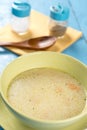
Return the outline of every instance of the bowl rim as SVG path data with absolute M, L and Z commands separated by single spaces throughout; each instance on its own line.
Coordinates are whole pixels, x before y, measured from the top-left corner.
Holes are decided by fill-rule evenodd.
M 85 116 L 87 116 L 87 112 L 83 112 L 83 111 L 79 114 L 73 117 L 61 120 L 49 120 L 39 119 L 34 117 L 30 117 L 24 114 L 17 109 L 12 106 L 4 95 L 2 89 L 2 87 L 0 87 L 0 95 L 5 104 L 9 107 L 7 108 L 10 108 L 10 110 L 15 112 L 15 113 L 28 120 L 30 120 L 38 123 L 42 123 L 46 125 L 47 123 L 47 125 L 50 124 L 48 125 L 59 124 L 63 124 L 69 122 L 75 122 L 73 121 L 78 120 Z M 38 52 L 32 52 L 28 54 L 25 54 L 17 58 L 7 65 L 7 66 L 4 70 L 10 65 L 12 64 L 10 63 L 13 63 L 18 60 L 22 59 L 22 57 L 26 57 L 26 56 L 38 54 L 45 53 L 55 53 L 59 55 L 62 55 L 66 57 L 72 58 L 72 61 L 73 59 L 76 63 L 77 62 L 87 69 L 86 65 L 78 60 L 78 59 L 75 58 L 66 54 L 61 54 L 61 53 L 46 51 L 48 52 L 40 51 Z M 2 75 L 4 72 L 3 70 Z M 2 77 L 1 75 L 0 79 Z

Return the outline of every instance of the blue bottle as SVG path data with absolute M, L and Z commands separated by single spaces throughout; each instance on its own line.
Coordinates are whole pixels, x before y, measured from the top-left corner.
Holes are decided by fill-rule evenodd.
M 29 20 L 30 22 L 29 17 L 30 19 L 31 6 L 28 1 L 29 0 L 15 0 L 12 4 L 11 12 L 12 16 L 11 23 L 12 30 L 16 32 L 17 33 L 22 34 L 26 33 L 29 29 L 29 24 L 30 26 Z
M 59 4 L 55 6 L 51 6 L 50 9 L 50 19 L 49 26 L 50 34 L 53 35 L 57 36 L 58 37 L 63 37 L 66 31 L 67 27 L 68 20 L 69 16 L 69 8 L 65 6 L 64 5 L 59 3 Z

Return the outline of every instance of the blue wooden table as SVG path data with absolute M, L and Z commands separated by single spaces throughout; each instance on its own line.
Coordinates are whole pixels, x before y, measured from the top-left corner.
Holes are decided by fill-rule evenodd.
M 87 65 L 87 10 L 86 12 L 87 8 L 87 0 L 59 0 L 61 1 L 57 0 L 29 0 L 31 5 L 32 5 L 32 8 L 48 16 L 49 16 L 49 7 L 52 5 L 54 5 L 58 3 L 58 2 L 62 2 L 70 8 L 70 13 L 69 24 L 68 22 L 69 26 L 70 26 L 81 31 L 82 31 L 83 35 L 82 38 L 77 41 L 71 46 L 62 52 L 62 53 L 72 56 Z M 4 1 L 0 1 L 0 27 L 2 27 L 8 23 L 9 23 L 10 19 L 10 8 L 12 0 L 2 0 Z M 0 48 L 0 74 L 6 66 L 8 64 L 13 60 L 19 56 L 1 47 Z

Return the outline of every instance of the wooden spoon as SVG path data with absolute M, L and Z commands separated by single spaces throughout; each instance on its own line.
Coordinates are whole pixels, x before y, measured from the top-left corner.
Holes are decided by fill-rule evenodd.
M 40 37 L 31 39 L 25 41 L 17 42 L 0 42 L 0 46 L 4 46 L 7 47 L 5 46 L 11 47 L 24 48 L 30 49 L 34 49 L 38 50 L 41 49 L 45 49 L 51 46 L 56 42 L 57 38 L 53 36 L 42 36 L 44 37 Z

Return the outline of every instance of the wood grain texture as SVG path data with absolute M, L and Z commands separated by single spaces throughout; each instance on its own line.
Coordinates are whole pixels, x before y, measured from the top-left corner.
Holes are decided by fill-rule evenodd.
M 77 21 L 77 22 L 79 25 L 80 30 L 82 31 L 85 38 L 85 42 L 87 42 L 87 0 L 69 0 L 69 2 L 73 9 L 73 13 Z

